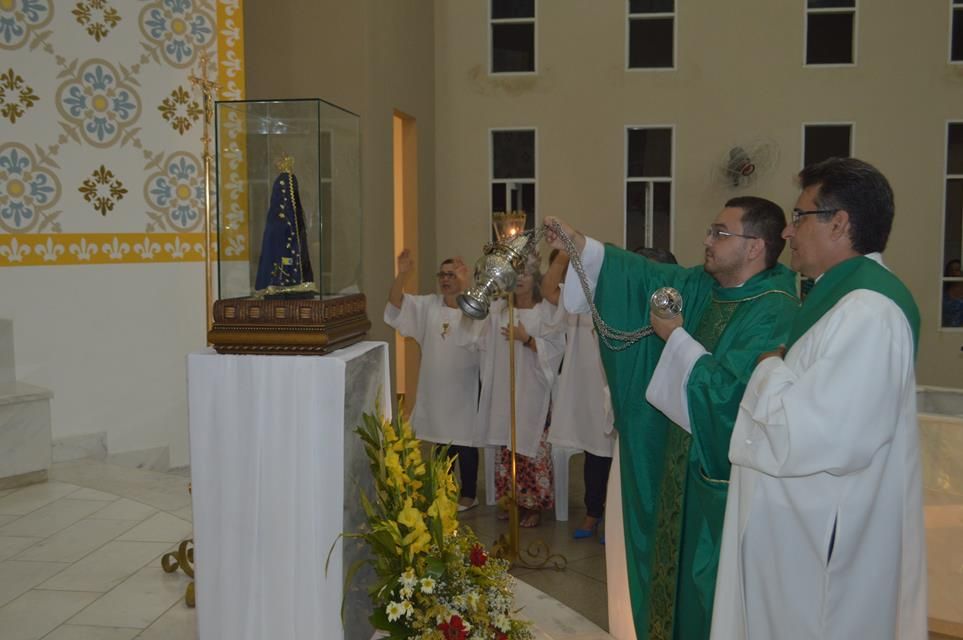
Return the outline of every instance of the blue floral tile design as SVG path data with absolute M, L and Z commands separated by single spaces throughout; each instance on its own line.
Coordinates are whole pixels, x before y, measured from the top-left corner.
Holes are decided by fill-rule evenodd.
M 56 204 L 61 195 L 61 187 L 57 176 L 49 170 L 38 166 L 35 156 L 26 146 L 18 143 L 7 143 L 0 146 L 0 227 L 11 233 L 23 233 L 31 231 L 38 223 L 45 212 Z

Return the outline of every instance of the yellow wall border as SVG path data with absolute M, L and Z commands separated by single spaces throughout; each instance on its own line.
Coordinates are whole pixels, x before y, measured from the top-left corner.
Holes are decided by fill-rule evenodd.
M 146 233 L 108 234 L 46 234 L 0 235 L 0 266 L 48 266 L 98 264 L 184 262 L 196 262 L 204 259 L 204 233 Z

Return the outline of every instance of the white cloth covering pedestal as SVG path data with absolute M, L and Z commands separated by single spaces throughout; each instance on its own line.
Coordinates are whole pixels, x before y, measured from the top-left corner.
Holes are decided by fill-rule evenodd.
M 374 413 L 376 402 L 388 413 L 391 407 L 386 344 L 365 341 L 326 356 L 259 356 L 195 353 L 188 356 L 189 406 L 199 640 L 260 640 L 264 638 L 333 639 L 369 638 L 372 630 L 366 619 L 370 611 L 363 574 L 357 574 L 348 594 L 344 628 L 340 614 L 345 570 L 364 550 L 338 539 L 341 533 L 357 529 L 363 517 L 357 495 L 372 484 L 360 440 L 353 433 L 363 412 Z M 331 545 L 335 545 L 327 572 L 324 565 Z

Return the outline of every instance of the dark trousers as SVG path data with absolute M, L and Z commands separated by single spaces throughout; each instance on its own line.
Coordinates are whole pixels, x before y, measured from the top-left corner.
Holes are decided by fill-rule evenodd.
M 585 452 L 584 474 L 585 496 L 584 500 L 588 517 L 601 518 L 603 514 L 606 497 L 606 488 L 612 461 L 612 457 L 602 457 Z
M 457 445 L 451 445 L 448 451 L 449 458 L 456 458 L 460 472 L 461 484 L 460 497 L 465 497 L 473 499 L 477 497 L 477 481 L 479 461 L 479 452 L 477 448 Z

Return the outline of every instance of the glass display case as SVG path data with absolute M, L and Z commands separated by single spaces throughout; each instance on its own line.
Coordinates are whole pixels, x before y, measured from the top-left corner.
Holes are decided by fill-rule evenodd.
M 362 232 L 359 116 L 318 98 L 298 100 L 216 101 L 214 111 L 216 170 L 216 291 L 209 342 L 221 353 L 323 353 L 361 339 L 369 327 L 360 286 L 362 279 Z

